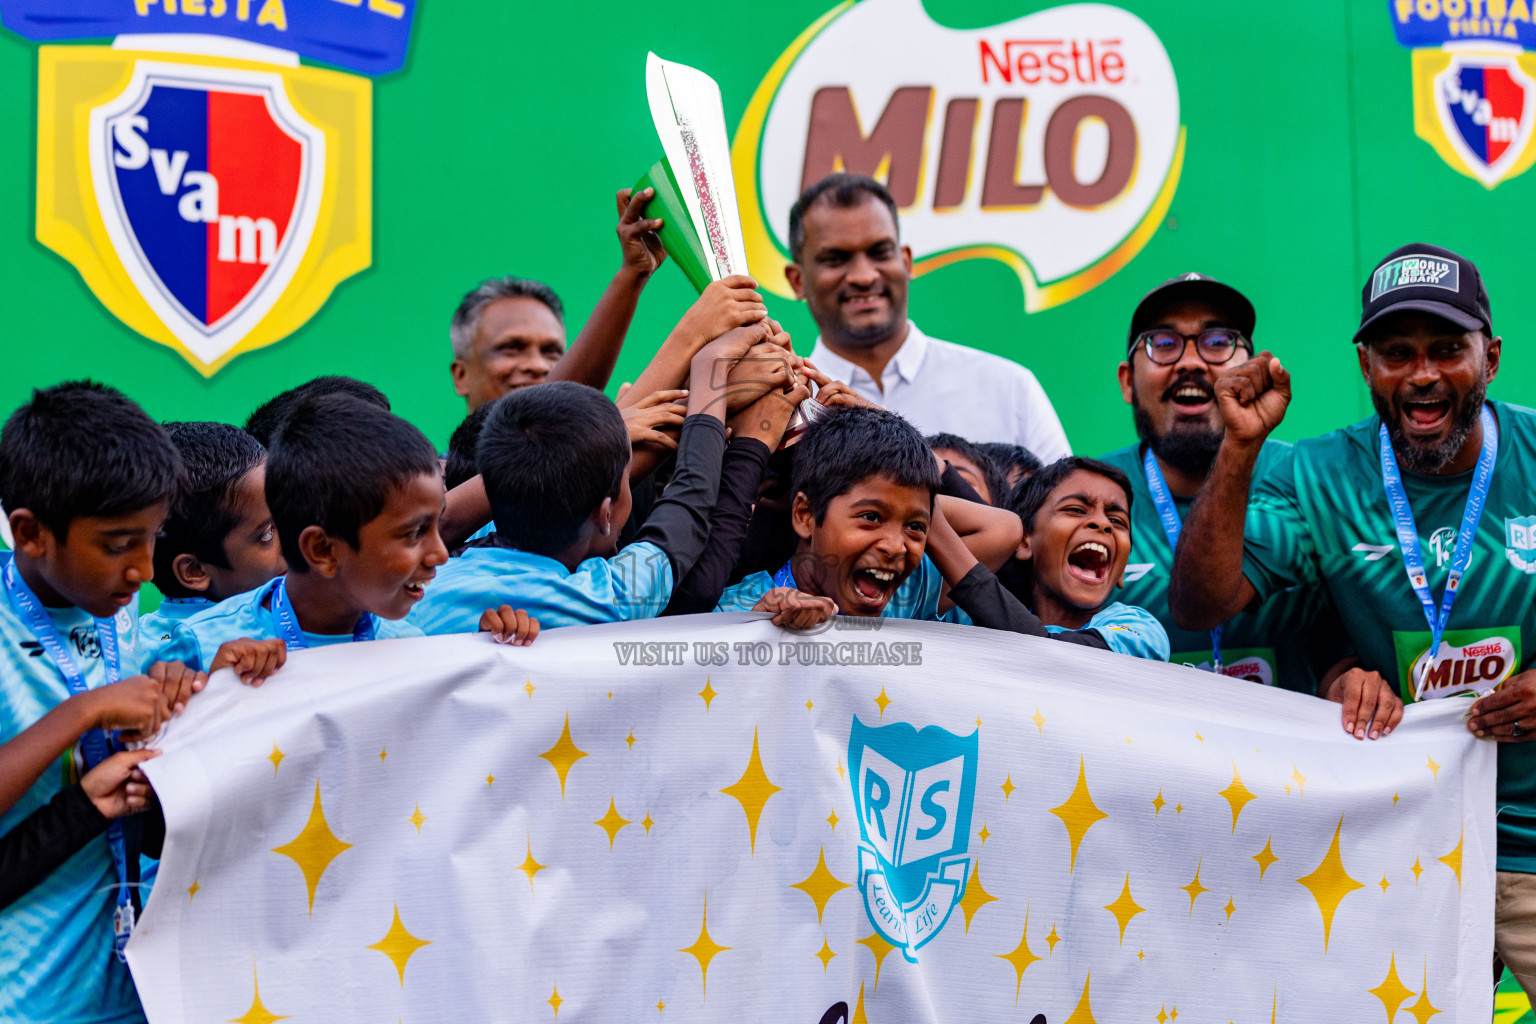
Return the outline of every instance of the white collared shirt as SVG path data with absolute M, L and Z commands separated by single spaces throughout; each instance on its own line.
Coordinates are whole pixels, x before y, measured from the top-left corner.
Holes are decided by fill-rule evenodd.
M 818 335 L 810 360 L 827 376 L 845 382 L 853 391 L 908 419 L 922 434 L 951 433 L 976 443 L 1005 442 L 1020 444 L 1047 464 L 1071 453 L 1067 438 L 1046 392 L 1030 370 L 1006 358 L 969 347 L 928 337 L 909 320 L 907 338 L 884 368 L 879 384 L 864 370 L 833 352 Z

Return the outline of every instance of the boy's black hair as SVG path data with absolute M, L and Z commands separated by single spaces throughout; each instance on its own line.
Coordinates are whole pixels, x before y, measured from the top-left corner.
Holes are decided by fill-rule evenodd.
M 32 399 L 14 411 L 0 430 L 0 501 L 8 512 L 26 508 L 63 543 L 72 520 L 83 517 L 124 515 L 142 510 L 174 496 L 182 470 L 181 459 L 165 431 L 131 400 L 113 388 L 86 379 L 33 390 Z
M 804 189 L 791 208 L 789 216 L 789 243 L 792 260 L 800 262 L 805 241 L 804 216 L 817 202 L 824 200 L 836 208 L 853 208 L 872 198 L 885 205 L 899 236 L 899 219 L 896 203 L 885 186 L 873 178 L 836 171 Z
M 953 451 L 972 461 L 977 465 L 994 506 L 1004 507 L 1011 490 L 1002 469 L 994 458 L 985 450 L 984 446 L 951 433 L 937 433 L 926 438 L 925 442 L 931 450 L 944 449 Z
M 848 407 L 835 410 L 812 426 L 796 446 L 792 494 L 806 493 L 814 520 L 820 525 L 832 500 L 852 490 L 858 483 L 873 476 L 885 476 L 899 485 L 925 488 L 935 495 L 941 482 L 934 456 L 916 429 L 900 416 L 887 410 L 862 407 Z
M 347 394 L 327 394 L 304 401 L 292 410 L 270 447 L 266 475 L 266 498 L 290 572 L 309 571 L 298 543 L 301 532 L 309 526 L 320 526 L 327 534 L 356 548 L 361 528 L 382 513 L 392 490 L 406 485 L 414 476 L 439 474 L 438 458 L 432 445 L 416 427 L 376 405 Z
M 450 490 L 469 480 L 479 473 L 477 462 L 478 441 L 486 418 L 498 399 L 482 404 L 468 414 L 452 434 L 449 441 L 444 468 L 445 486 Z
M 495 401 L 482 427 L 477 450 L 477 464 L 485 484 L 498 534 L 515 548 L 549 556 L 568 547 L 578 537 L 583 523 L 606 498 L 616 498 L 625 483 L 625 471 L 631 454 L 628 433 L 617 407 L 599 390 L 572 382 L 550 382 L 519 389 Z
M 229 568 L 224 540 L 239 520 L 240 510 L 232 506 L 236 484 L 252 469 L 261 464 L 267 455 L 263 446 L 243 430 L 232 425 L 215 422 L 174 422 L 163 425 L 183 462 L 185 471 L 154 551 L 154 582 L 164 595 L 172 597 L 199 596 L 178 581 L 171 565 L 180 554 L 191 554 L 202 564 Z
M 1020 473 L 1020 483 L 1041 469 L 1043 465 L 1040 459 L 1024 446 L 1006 442 L 986 442 L 977 444 L 978 448 L 989 455 L 1007 481 L 1013 472 Z M 996 497 L 999 504 L 1003 504 L 1005 500 L 1001 495 Z M 1007 484 L 1009 490 L 1017 484 Z
M 1026 480 L 1021 481 L 1009 506 L 1021 517 L 1026 534 L 1033 529 L 1038 512 L 1052 491 L 1074 472 L 1081 470 L 1105 477 L 1121 488 L 1125 495 L 1126 511 L 1130 511 L 1133 498 L 1131 482 L 1125 473 L 1116 467 L 1096 459 L 1076 456 L 1067 456 L 1043 467 Z
M 284 422 L 294 409 L 307 400 L 323 395 L 340 393 L 353 396 L 387 411 L 392 408 L 386 395 L 372 384 L 348 376 L 328 375 L 315 378 L 279 394 L 258 406 L 247 419 L 243 429 L 264 446 L 270 448 L 275 437 Z

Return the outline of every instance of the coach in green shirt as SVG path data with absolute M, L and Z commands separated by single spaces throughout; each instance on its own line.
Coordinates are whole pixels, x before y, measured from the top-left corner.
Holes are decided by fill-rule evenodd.
M 1536 411 L 1485 399 L 1500 363 L 1501 339 L 1493 335 L 1488 297 L 1475 265 L 1447 249 L 1418 243 L 1396 250 L 1380 263 L 1363 289 L 1363 316 L 1354 341 L 1377 415 L 1350 427 L 1296 444 L 1287 459 L 1258 480 L 1249 499 L 1249 481 L 1263 441 L 1281 420 L 1291 397 L 1289 374 L 1267 352 L 1222 376 L 1215 387 L 1226 430 L 1210 479 L 1193 505 L 1176 557 L 1169 604 L 1176 619 L 1190 628 L 1206 628 L 1286 586 L 1322 586 L 1332 595 L 1362 666 L 1351 671 L 1381 676 L 1408 700 L 1474 694 L 1469 729 L 1501 742 L 1498 775 L 1498 881 L 1494 948 L 1528 992 L 1536 991 L 1536 753 L 1536 675 L 1526 663 L 1536 639 Z M 1379 704 L 1358 709 L 1373 734 L 1389 732 L 1399 718 Z
M 1185 273 L 1162 283 L 1146 295 L 1132 312 L 1126 358 L 1117 369 L 1123 398 L 1132 408 L 1138 443 L 1103 455 L 1102 460 L 1124 471 L 1132 483 L 1133 544 L 1118 601 L 1144 608 L 1162 623 L 1173 647 L 1170 662 L 1334 699 L 1342 704 L 1361 699 L 1332 685 L 1318 686 L 1321 671 L 1345 654 L 1338 623 L 1321 588 L 1300 586 L 1281 589 L 1259 604 L 1239 612 L 1214 630 L 1180 630 L 1169 612 L 1168 589 L 1179 526 L 1209 472 L 1222 441 L 1223 425 L 1214 387 L 1221 372 L 1253 358 L 1254 306 L 1239 290 L 1200 273 Z M 1291 445 L 1269 438 L 1260 448 L 1253 475 L 1256 480 L 1290 452 Z M 1358 685 L 1366 681 L 1358 674 L 1350 679 Z

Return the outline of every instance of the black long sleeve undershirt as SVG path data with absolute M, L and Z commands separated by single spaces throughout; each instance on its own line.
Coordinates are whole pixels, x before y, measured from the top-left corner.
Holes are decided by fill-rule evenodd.
M 711 416 L 696 413 L 685 420 L 680 431 L 676 463 L 670 482 L 635 537 L 636 542 L 650 542 L 666 552 L 672 565 L 674 581 L 686 578 L 706 548 L 709 534 L 709 517 L 717 501 L 726 439 L 724 423 Z
M 8 906 L 28 892 L 93 839 L 106 831 L 109 820 L 98 811 L 79 784 L 61 790 L 45 805 L 37 809 L 0 838 L 0 908 Z
M 1048 638 L 1103 650 L 1109 650 L 1108 644 L 1096 630 L 1076 630 L 1051 633 L 1036 615 L 1010 592 L 986 566 L 978 563 L 957 583 L 949 589 L 949 598 L 970 616 L 975 625 L 995 629 Z
M 712 611 L 718 603 L 741 553 L 758 490 L 771 454 L 766 444 L 759 439 L 744 437 L 728 441 L 721 468 L 718 498 L 710 515 L 706 547 L 688 575 L 679 582 L 663 615 L 691 614 Z

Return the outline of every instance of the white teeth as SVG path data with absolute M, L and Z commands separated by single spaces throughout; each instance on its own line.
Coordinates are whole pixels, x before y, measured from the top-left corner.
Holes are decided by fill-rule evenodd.
M 1109 549 L 1104 545 L 1100 543 L 1092 541 L 1088 541 L 1081 544 L 1073 550 L 1073 554 L 1084 551 L 1094 552 L 1098 554 L 1106 560 L 1110 557 Z
M 894 580 L 896 574 L 890 571 L 867 569 L 866 572 L 882 582 L 890 582 Z
M 1207 397 L 1205 391 L 1197 387 L 1190 387 L 1180 388 L 1175 394 L 1175 398 L 1187 398 L 1204 399 Z

